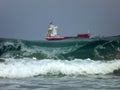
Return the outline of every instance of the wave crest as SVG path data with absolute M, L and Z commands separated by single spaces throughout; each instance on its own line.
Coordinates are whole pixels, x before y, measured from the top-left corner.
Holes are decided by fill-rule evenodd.
M 16 40 L 9 40 L 3 39 L 1 40 L 0 41 L 0 57 L 3 58 L 7 57 L 8 58 L 32 58 L 34 57 L 38 59 L 53 59 L 72 60 L 76 58 L 79 59 L 84 59 L 89 58 L 93 60 L 99 60 L 99 59 L 103 60 L 107 60 L 120 59 L 120 40 L 99 40 L 94 39 L 76 40 L 63 41 L 59 42 L 57 41 L 52 42 L 46 41 L 34 41 Z

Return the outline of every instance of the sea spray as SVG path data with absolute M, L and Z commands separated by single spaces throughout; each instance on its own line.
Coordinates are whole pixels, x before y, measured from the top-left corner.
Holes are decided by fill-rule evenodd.
M 7 58 L 6 60 L 5 58 L 5 62 L 0 63 L 0 77 L 7 78 L 17 78 L 32 77 L 41 75 L 44 76 L 49 75 L 53 76 L 53 75 L 57 76 L 61 75 L 70 76 L 89 75 L 99 75 L 114 74 L 114 70 L 115 71 L 120 69 L 120 60 L 104 61 L 98 60 L 100 61 L 96 61 L 89 59 L 81 60 L 83 59 L 75 59 L 70 61 L 66 60 L 62 61 L 64 60 L 45 59 L 41 60 L 32 59 L 28 58 L 20 59 Z

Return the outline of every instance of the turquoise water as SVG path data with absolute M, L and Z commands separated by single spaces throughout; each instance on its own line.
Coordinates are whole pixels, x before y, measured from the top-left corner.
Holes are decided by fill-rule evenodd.
M 119 59 L 120 57 L 120 38 L 116 37 L 118 38 L 112 38 L 114 39 L 109 38 L 97 39 L 75 39 L 63 41 L 28 41 L 24 40 L 8 39 L 0 39 L 0 57 L 3 58 L 26 58 L 31 58 L 35 57 L 37 59 L 53 59 L 68 60 L 81 59 L 85 59 L 90 58 L 92 60 L 108 60 Z
M 94 90 L 98 89 L 107 90 L 120 89 L 119 83 L 120 79 L 120 38 L 118 37 L 106 37 L 108 38 L 103 38 L 95 39 L 97 38 L 85 39 L 75 39 L 64 41 L 31 41 L 23 40 L 11 39 L 7 39 L 1 38 L 0 41 L 0 90 L 54 90 Z

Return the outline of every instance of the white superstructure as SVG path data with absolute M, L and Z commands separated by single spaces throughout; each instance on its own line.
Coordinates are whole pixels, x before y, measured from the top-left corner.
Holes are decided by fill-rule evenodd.
M 46 37 L 57 37 L 58 36 L 57 31 L 58 26 L 57 28 L 57 26 L 52 24 L 51 22 L 48 28 L 48 31 L 46 35 Z

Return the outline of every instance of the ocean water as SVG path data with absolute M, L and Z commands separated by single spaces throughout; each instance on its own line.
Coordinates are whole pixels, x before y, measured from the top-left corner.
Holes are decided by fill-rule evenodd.
M 118 36 L 116 37 L 111 37 L 103 38 L 95 39 L 97 38 L 87 39 L 75 39 L 63 41 L 29 41 L 25 40 L 9 39 L 1 38 L 0 41 L 0 90 L 97 90 L 95 89 L 104 90 L 119 90 L 120 88 L 120 37 Z

